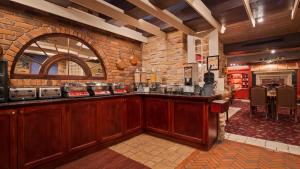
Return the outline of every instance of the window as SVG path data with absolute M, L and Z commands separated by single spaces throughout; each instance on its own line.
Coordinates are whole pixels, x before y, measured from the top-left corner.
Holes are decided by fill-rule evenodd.
M 105 68 L 101 59 L 93 48 L 86 43 L 82 40 L 76 37 L 70 35 L 60 34 L 50 34 L 48 35 L 43 35 L 32 40 L 22 48 L 22 49 L 16 57 L 13 63 L 12 68 L 11 74 L 12 78 L 32 78 L 45 79 L 43 78 L 52 79 L 95 79 L 106 79 L 106 75 Z

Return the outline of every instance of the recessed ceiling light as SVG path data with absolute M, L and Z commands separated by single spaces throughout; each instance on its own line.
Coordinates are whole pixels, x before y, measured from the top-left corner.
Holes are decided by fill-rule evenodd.
M 226 30 L 226 28 L 223 24 L 221 27 L 221 33 L 224 34 Z
M 265 20 L 262 18 L 263 17 L 257 19 L 258 24 L 259 23 L 261 23 Z
M 273 48 L 271 51 L 271 54 L 275 54 L 276 52 L 275 48 L 274 50 Z

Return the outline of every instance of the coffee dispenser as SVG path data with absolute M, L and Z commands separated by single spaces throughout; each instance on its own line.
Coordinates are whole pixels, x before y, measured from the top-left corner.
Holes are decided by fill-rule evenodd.
M 0 102 L 6 102 L 8 98 L 8 70 L 7 66 L 8 66 L 7 62 L 2 56 L 2 52 L 3 52 L 1 48 L 0 49 Z

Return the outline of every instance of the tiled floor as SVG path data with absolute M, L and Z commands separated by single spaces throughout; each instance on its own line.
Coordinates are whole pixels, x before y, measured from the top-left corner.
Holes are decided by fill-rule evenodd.
M 215 145 L 211 150 L 207 152 L 198 150 L 195 152 L 182 163 L 180 165 L 177 169 L 300 169 L 300 156 L 298 156 L 286 153 L 281 153 L 267 150 L 267 149 L 250 145 L 240 143 L 226 140 L 221 144 Z
M 284 152 L 300 155 L 300 146 L 297 146 L 273 141 L 265 140 L 257 138 L 250 137 L 239 135 L 228 133 L 225 134 L 225 139 L 242 143 L 253 145 L 260 147 L 266 148 L 275 151 Z
M 300 155 L 300 146 L 295 145 L 287 144 L 280 142 L 273 141 L 245 136 L 241 135 L 234 134 L 228 133 L 225 134 L 225 139 L 227 139 L 232 141 L 236 141 L 242 143 L 253 145 L 269 149 L 270 150 L 281 152 L 285 152 L 297 155 Z M 229 117 L 233 116 L 234 114 L 238 112 L 241 108 L 235 107 L 230 107 L 229 110 Z M 246 102 L 250 102 L 247 100 L 241 100 L 239 101 Z
M 285 152 L 299 151 L 297 148 L 287 145 L 248 138 L 240 137 L 236 135 L 226 134 L 226 137 L 235 141 L 225 140 L 222 144 L 217 144 L 209 151 L 203 151 L 169 141 L 144 134 L 143 134 L 126 141 L 82 158 L 60 167 L 57 169 L 145 169 L 149 168 L 158 169 L 238 169 L 284 169 L 299 169 L 300 163 L 300 156 L 295 155 L 288 153 L 274 151 L 274 146 L 276 150 L 288 150 Z M 257 146 L 264 146 L 264 148 Z
M 228 114 L 228 118 L 229 118 L 239 111 L 240 110 L 242 109 L 238 107 L 229 107 Z
M 64 165 L 57 168 L 55 169 L 149 169 L 148 167 L 124 156 L 112 150 L 108 149 L 105 149 L 89 155 Z
M 196 150 L 196 149 L 183 145 L 166 140 L 151 136 L 149 135 L 143 134 L 109 148 L 123 155 L 149 167 L 155 169 L 172 169 L 177 166 L 193 152 Z

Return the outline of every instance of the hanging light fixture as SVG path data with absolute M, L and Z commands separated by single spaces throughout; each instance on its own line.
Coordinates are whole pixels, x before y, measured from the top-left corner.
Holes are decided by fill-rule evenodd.
M 270 55 L 265 58 L 260 59 L 261 61 L 262 62 L 263 62 L 267 64 L 269 64 L 279 62 L 284 60 L 284 57 L 278 56 Z

